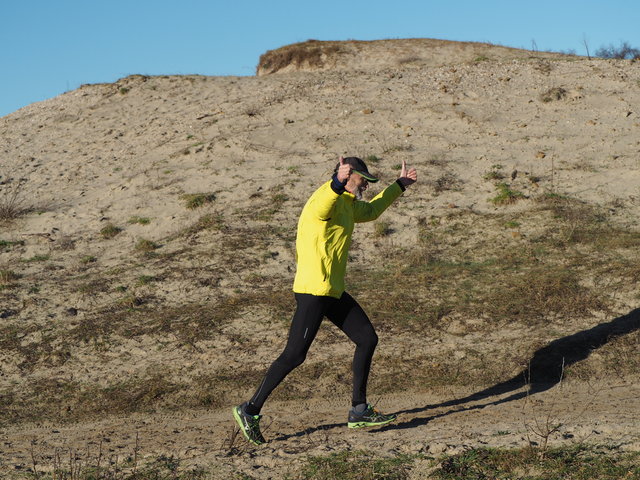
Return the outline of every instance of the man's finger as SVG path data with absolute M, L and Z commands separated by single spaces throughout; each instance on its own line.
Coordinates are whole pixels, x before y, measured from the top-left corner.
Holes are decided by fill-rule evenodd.
M 339 160 L 340 165 L 344 165 L 345 161 L 344 163 L 344 159 L 342 155 L 341 157 L 340 155 Z

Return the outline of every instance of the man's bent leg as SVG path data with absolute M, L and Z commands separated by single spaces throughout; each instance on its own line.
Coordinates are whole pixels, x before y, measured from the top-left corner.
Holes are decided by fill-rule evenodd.
M 348 293 L 344 292 L 338 303 L 329 310 L 327 317 L 351 339 L 356 345 L 353 362 L 353 391 L 352 402 L 353 406 L 366 404 L 366 397 L 367 385 L 372 359 L 378 340 L 376 332 L 367 315 L 357 302 Z

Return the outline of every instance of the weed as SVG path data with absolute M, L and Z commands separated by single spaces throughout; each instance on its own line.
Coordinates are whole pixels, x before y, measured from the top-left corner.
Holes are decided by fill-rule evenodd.
M 50 259 L 50 255 L 34 255 L 34 256 L 27 259 L 21 259 L 21 262 L 26 263 L 42 262 Z
M 381 160 L 381 158 L 375 155 L 367 155 L 364 160 L 367 162 L 372 163 L 379 163 Z
M 288 196 L 283 193 L 274 193 L 271 197 L 268 205 L 260 209 L 255 212 L 255 219 L 263 221 L 270 221 L 276 213 L 280 211 L 285 202 L 289 199 Z
M 97 257 L 90 255 L 88 255 L 81 258 L 80 261 L 81 264 L 86 265 L 91 263 L 95 263 L 97 261 Z
M 439 461 L 439 467 L 434 473 L 435 478 L 442 480 L 470 480 L 508 478 L 526 478 L 532 480 L 544 480 L 552 478 L 561 478 L 611 480 L 626 478 L 633 479 L 640 478 L 640 453 L 622 453 L 616 450 L 583 445 L 551 449 L 542 460 L 535 449 L 526 448 L 510 450 L 483 448 L 473 448 L 456 455 L 448 456 Z
M 13 179 L 9 179 L 0 183 L 3 186 L 0 189 L 0 222 L 12 221 L 24 214 L 28 210 L 23 206 L 24 202 L 24 198 L 21 180 L 16 183 Z
M 136 224 L 147 225 L 150 223 L 150 219 L 146 217 L 132 216 L 128 221 L 129 224 Z
M 483 175 L 484 180 L 500 180 L 506 177 L 502 171 L 504 167 L 502 165 L 498 164 L 493 164 L 495 165 L 492 165 L 490 170 Z
M 185 202 L 186 208 L 191 210 L 196 209 L 206 204 L 212 203 L 216 198 L 215 193 L 197 193 L 195 194 L 186 194 L 181 197 Z
M 540 95 L 540 100 L 545 103 L 549 103 L 549 102 L 562 100 L 566 97 L 568 92 L 564 88 L 560 87 L 555 87 L 548 90 Z
M 445 191 L 455 190 L 459 189 L 462 183 L 460 179 L 454 174 L 450 173 L 446 173 L 435 180 L 434 185 L 434 189 L 437 194 L 441 193 Z
M 390 223 L 385 221 L 376 221 L 374 224 L 374 237 L 380 238 L 383 237 L 387 236 L 394 231 L 390 228 Z
M 8 287 L 13 285 L 20 277 L 20 275 L 11 270 L 0 269 L 0 287 Z
M 372 480 L 382 478 L 392 480 L 403 480 L 409 478 L 410 467 L 413 463 L 413 458 L 406 455 L 400 455 L 388 458 L 378 457 L 370 453 L 359 451 L 345 451 L 322 457 L 316 456 L 309 457 L 308 463 L 302 470 L 302 478 L 310 479 Z
M 104 227 L 99 231 L 103 238 L 108 239 L 109 239 L 113 238 L 119 234 L 123 231 L 123 229 L 114 225 L 110 223 Z
M 137 278 L 137 285 L 141 286 L 149 284 L 157 280 L 156 277 L 147 275 L 143 275 Z
M 14 247 L 18 246 L 22 246 L 24 245 L 24 241 L 10 241 L 0 240 L 0 251 L 4 250 L 8 250 Z
M 523 193 L 518 191 L 512 190 L 510 186 L 506 183 L 503 182 L 496 185 L 498 191 L 498 195 L 489 200 L 496 205 L 506 205 L 516 203 L 517 201 L 526 197 Z
M 189 236 L 194 235 L 204 230 L 208 230 L 221 231 L 225 229 L 225 223 L 222 214 L 217 213 L 215 214 L 206 214 L 201 217 L 192 225 L 183 231 L 180 235 Z
M 152 252 L 160 247 L 160 245 L 150 240 L 142 238 L 138 240 L 135 246 L 136 251 L 144 253 L 148 253 Z

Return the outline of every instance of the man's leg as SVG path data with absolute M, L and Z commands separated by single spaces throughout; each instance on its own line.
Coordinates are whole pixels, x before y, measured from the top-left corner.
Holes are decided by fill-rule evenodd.
M 353 387 L 352 408 L 349 412 L 348 419 L 348 427 L 353 428 L 381 426 L 396 420 L 396 414 L 385 415 L 375 410 L 366 400 L 367 383 L 374 351 L 378 341 L 377 335 L 374 328 L 366 314 L 359 305 L 346 291 L 337 304 L 332 307 L 327 314 L 328 318 L 345 333 L 356 345 L 353 363 Z
M 352 400 L 353 406 L 366 403 L 366 395 L 367 385 L 372 359 L 378 340 L 376 332 L 367 315 L 357 302 L 345 291 L 340 299 L 327 313 L 327 317 L 351 339 L 356 345 L 353 361 L 353 393 Z
M 268 370 L 261 384 L 247 405 L 247 412 L 252 415 L 257 415 L 270 394 L 293 369 L 302 364 L 319 328 L 328 306 L 336 301 L 330 297 L 324 297 L 295 293 L 297 307 L 290 328 L 288 340 L 283 352 L 273 363 Z

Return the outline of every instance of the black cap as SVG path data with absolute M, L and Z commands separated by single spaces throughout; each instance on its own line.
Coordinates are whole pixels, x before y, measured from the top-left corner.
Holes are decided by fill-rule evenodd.
M 344 159 L 344 163 L 351 165 L 352 171 L 358 174 L 364 178 L 368 181 L 372 183 L 378 182 L 380 180 L 378 178 L 369 173 L 368 169 L 364 161 L 357 157 L 348 157 Z M 335 173 L 339 169 L 340 163 L 338 163 L 335 169 Z

